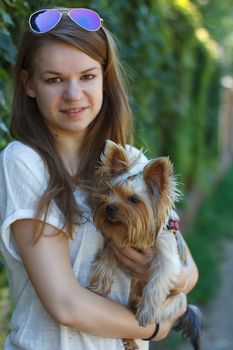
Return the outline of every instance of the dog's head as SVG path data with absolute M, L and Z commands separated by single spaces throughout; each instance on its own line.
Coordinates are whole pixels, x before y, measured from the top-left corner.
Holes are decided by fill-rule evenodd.
M 153 246 L 157 235 L 165 223 L 169 212 L 173 206 L 177 198 L 176 181 L 173 172 L 173 167 L 169 159 L 165 157 L 155 159 L 143 165 L 139 160 L 140 155 L 135 158 L 129 155 L 123 147 L 112 142 L 107 141 L 105 151 L 101 158 L 101 163 L 97 172 L 99 180 L 99 186 L 97 196 L 97 204 L 94 213 L 94 220 L 98 229 L 99 229 L 117 245 L 121 247 L 132 246 L 138 249 Z

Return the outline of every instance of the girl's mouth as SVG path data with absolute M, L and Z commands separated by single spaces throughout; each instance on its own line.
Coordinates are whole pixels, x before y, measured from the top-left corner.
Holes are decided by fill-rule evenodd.
M 68 116 L 74 117 L 80 115 L 83 111 L 87 109 L 87 107 L 79 107 L 75 108 L 71 108 L 60 111 Z

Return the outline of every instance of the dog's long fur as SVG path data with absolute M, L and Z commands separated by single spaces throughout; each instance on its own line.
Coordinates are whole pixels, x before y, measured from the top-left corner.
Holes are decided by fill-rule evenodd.
M 186 303 L 186 295 L 182 293 L 174 295 L 171 292 L 175 287 L 181 268 L 182 260 L 178 253 L 176 237 L 170 230 L 166 229 L 166 225 L 169 215 L 179 195 L 176 178 L 173 173 L 173 167 L 169 159 L 165 157 L 158 158 L 145 164 L 140 164 L 139 157 L 131 157 L 122 146 L 116 144 L 111 141 L 107 141 L 105 151 L 101 158 L 101 163 L 97 172 L 97 186 L 94 204 L 94 221 L 97 227 L 106 236 L 106 246 L 96 261 L 91 272 L 89 287 L 92 291 L 105 296 L 110 292 L 116 268 L 118 263 L 108 243 L 111 239 L 120 248 L 129 246 L 139 249 L 154 247 L 155 252 L 150 269 L 150 280 L 144 285 L 132 276 L 131 290 L 129 304 L 135 311 L 137 320 L 141 326 L 167 319 L 172 319 Z M 200 324 L 200 311 L 189 306 L 185 315 L 176 325 L 176 329 L 182 331 L 184 337 L 190 337 L 192 343 L 195 350 L 199 350 Z M 180 235 L 181 243 L 183 237 Z M 191 329 L 193 324 L 195 329 Z M 188 316 L 192 313 L 191 318 Z

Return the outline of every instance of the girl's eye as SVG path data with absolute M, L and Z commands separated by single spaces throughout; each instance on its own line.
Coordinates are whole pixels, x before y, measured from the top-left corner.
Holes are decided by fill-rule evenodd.
M 83 76 L 82 75 L 81 80 L 90 80 L 94 79 L 95 76 L 92 74 L 87 74 Z
M 139 201 L 138 197 L 135 196 L 135 195 L 131 195 L 133 196 L 128 197 L 128 201 L 135 204 L 138 203 L 139 203 Z
M 61 78 L 57 77 L 53 77 L 46 80 L 48 83 L 60 83 L 62 81 Z

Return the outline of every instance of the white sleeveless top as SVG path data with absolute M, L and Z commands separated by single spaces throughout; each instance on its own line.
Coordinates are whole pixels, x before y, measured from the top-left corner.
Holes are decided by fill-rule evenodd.
M 48 173 L 41 157 L 31 148 L 18 141 L 12 141 L 0 155 L 0 249 L 5 261 L 9 283 L 15 306 L 14 312 L 11 321 L 11 331 L 6 340 L 4 350 L 117 350 L 124 349 L 121 339 L 103 338 L 98 337 L 74 330 L 59 324 L 47 313 L 40 301 L 29 279 L 13 239 L 10 224 L 19 219 L 33 218 L 37 202 L 47 187 Z M 87 286 L 91 265 L 98 251 L 103 248 L 103 238 L 101 233 L 97 231 L 92 221 L 91 211 L 86 202 L 84 193 L 77 189 L 74 195 L 86 219 L 84 224 L 76 228 L 73 238 L 70 242 L 70 258 L 73 270 L 77 279 L 82 286 Z M 117 274 L 109 298 L 127 305 L 130 283 L 129 277 L 125 273 L 118 269 Z M 58 208 L 54 203 L 46 219 L 47 223 L 60 229 L 63 225 Z M 146 350 L 150 347 L 147 341 L 138 340 L 141 349 Z M 132 147 L 126 149 L 134 155 L 138 154 L 138 150 Z M 146 157 L 142 155 L 138 163 L 146 163 Z

